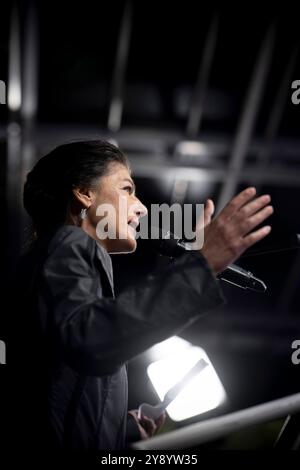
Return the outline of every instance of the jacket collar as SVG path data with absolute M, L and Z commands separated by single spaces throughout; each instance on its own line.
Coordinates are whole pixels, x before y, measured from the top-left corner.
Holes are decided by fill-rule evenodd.
M 96 240 L 96 247 L 97 245 L 96 252 L 97 258 L 99 259 L 107 277 L 110 285 L 111 290 L 114 297 L 114 287 L 113 274 L 113 270 L 111 258 L 109 254 L 105 248 L 98 242 Z

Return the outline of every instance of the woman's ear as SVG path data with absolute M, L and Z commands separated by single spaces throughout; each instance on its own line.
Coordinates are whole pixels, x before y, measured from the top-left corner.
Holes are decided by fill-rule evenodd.
M 93 202 L 95 198 L 95 194 L 94 193 L 91 189 L 81 188 L 73 188 L 72 191 L 76 201 L 86 208 L 90 207 Z

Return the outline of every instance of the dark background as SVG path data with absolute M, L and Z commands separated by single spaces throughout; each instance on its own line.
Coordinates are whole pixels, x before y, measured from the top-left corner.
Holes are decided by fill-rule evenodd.
M 291 103 L 292 81 L 300 78 L 299 39 L 299 19 L 293 8 L 282 2 L 276 7 L 248 4 L 218 8 L 211 2 L 140 2 L 64 2 L 53 1 L 35 4 L 28 2 L 16 3 L 15 15 L 11 3 L 1 4 L 0 53 L 0 79 L 6 82 L 8 90 L 19 86 L 22 92 L 21 104 L 16 110 L 11 102 L 0 106 L 1 196 L 3 213 L 1 263 L 4 280 L 13 268 L 23 241 L 27 220 L 21 205 L 22 186 L 26 174 L 37 159 L 57 144 L 79 138 L 113 138 L 130 157 L 139 198 L 148 206 L 152 203 L 202 203 L 210 196 L 220 208 L 226 201 L 221 197 L 229 175 L 236 171 L 233 194 L 250 184 L 257 186 L 259 193 L 270 193 L 275 210 L 271 218 L 272 234 L 256 248 L 290 248 L 296 245 L 296 234 L 300 232 L 300 140 L 299 135 L 300 107 Z M 230 401 L 222 408 L 198 417 L 193 422 L 299 392 L 299 368 L 291 362 L 291 343 L 300 337 L 299 305 L 300 301 L 300 251 L 294 248 L 262 255 L 244 257 L 238 262 L 264 280 L 268 287 L 266 294 L 260 294 L 223 285 L 227 301 L 225 306 L 202 319 L 181 336 L 206 349 L 224 385 Z M 146 242 L 140 242 L 135 255 L 113 257 L 117 292 L 161 263 L 150 250 Z M 130 363 L 129 370 L 129 402 L 131 408 L 145 401 L 156 402 L 157 398 L 146 376 L 148 357 L 146 353 Z M 277 422 L 258 427 L 218 443 L 217 447 L 258 448 L 271 446 L 281 423 Z M 123 64 L 117 54 L 121 28 L 125 29 L 122 45 L 126 42 L 126 17 L 129 46 Z M 197 151 L 192 155 L 180 145 L 187 140 L 198 143 Z M 239 168 L 232 167 L 231 159 L 238 141 L 244 149 L 237 149 Z M 118 117 L 111 108 L 118 99 L 122 104 L 122 112 Z M 168 421 L 165 430 L 188 424 Z M 256 88 L 260 90 L 258 98 L 248 94 Z M 184 188 L 182 194 L 175 190 L 179 184 Z M 253 105 L 253 119 L 247 114 Z M 189 116 L 195 127 L 188 126 Z

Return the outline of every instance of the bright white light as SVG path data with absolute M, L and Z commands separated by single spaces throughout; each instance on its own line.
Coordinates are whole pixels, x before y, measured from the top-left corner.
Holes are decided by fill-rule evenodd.
M 170 338 L 157 344 L 148 350 L 148 355 L 150 356 L 150 360 L 154 362 L 160 360 L 165 357 L 172 356 L 174 353 L 174 351 L 181 352 L 186 349 L 191 347 L 191 343 L 177 336 L 174 336 Z
M 178 337 L 173 337 L 155 346 L 152 350 L 156 349 L 156 353 L 163 351 L 164 358 L 150 364 L 147 370 L 148 375 L 161 401 L 169 389 L 173 386 L 202 358 L 208 363 L 208 366 L 194 377 L 167 408 L 167 412 L 173 421 L 180 421 L 200 414 L 216 408 L 226 400 L 226 393 L 222 384 L 211 362 L 203 349 L 195 346 Z
M 181 155 L 185 155 L 192 156 L 196 157 L 207 156 L 208 152 L 207 145 L 201 142 L 195 141 L 182 141 L 177 144 L 175 153 Z
M 8 104 L 9 108 L 13 111 L 16 111 L 20 109 L 21 105 L 21 86 L 17 78 L 12 78 L 9 85 L 8 92 Z
M 11 25 L 11 33 L 9 45 L 9 67 L 8 90 L 8 95 L 7 99 L 8 103 L 8 106 L 11 111 L 18 111 L 21 107 L 22 102 L 21 83 L 21 60 L 20 37 L 18 15 L 16 8 L 14 8 L 12 12 Z

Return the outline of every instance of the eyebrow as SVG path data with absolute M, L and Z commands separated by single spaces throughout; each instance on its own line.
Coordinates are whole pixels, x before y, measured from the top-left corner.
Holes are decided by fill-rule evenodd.
M 132 179 L 126 178 L 124 178 L 123 181 L 126 181 L 132 184 L 134 192 L 134 193 L 136 192 L 136 188 L 135 184 Z

